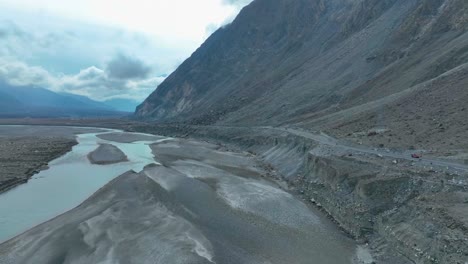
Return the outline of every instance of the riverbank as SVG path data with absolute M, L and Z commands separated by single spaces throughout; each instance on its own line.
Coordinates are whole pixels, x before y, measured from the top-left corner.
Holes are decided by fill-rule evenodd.
M 159 141 L 141 141 L 129 143 L 122 143 L 100 139 L 97 135 L 109 133 L 109 130 L 98 129 L 59 127 L 26 127 L 0 127 L 0 131 L 4 130 L 2 135 L 7 135 L 6 129 L 13 134 L 23 134 L 27 131 L 35 131 L 39 135 L 46 130 L 50 136 L 67 135 L 73 140 L 76 132 L 79 134 L 75 137 L 78 143 L 71 151 L 49 163 L 49 169 L 40 171 L 27 182 L 0 195 L 0 243 L 9 239 L 29 229 L 76 207 L 105 185 L 123 173 L 131 170 L 140 171 L 148 164 L 158 164 L 154 159 L 149 144 Z M 100 144 L 112 144 L 126 155 L 127 161 L 112 164 L 98 165 L 92 164 L 87 157 L 90 153 L 98 149 Z M 92 133 L 82 133 L 88 131 Z M 150 138 L 159 138 L 150 136 Z
M 27 182 L 31 177 L 39 172 L 48 168 L 48 163 L 70 151 L 77 143 L 75 136 L 80 133 L 95 131 L 95 129 L 62 128 L 40 127 L 30 127 L 0 126 L 0 193 L 5 192 L 19 185 Z
M 71 150 L 73 146 L 77 144 L 76 140 L 63 138 L 50 138 L 30 137 L 10 138 L 0 138 L 0 193 L 7 191 L 21 184 L 25 183 L 34 175 L 40 171 L 48 168 L 48 163 L 53 160 L 63 155 Z

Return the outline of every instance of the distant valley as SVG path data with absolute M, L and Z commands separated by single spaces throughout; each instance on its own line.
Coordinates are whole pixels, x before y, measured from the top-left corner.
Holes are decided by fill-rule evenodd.
M 195 51 L 167 77 L 150 79 L 149 63 L 121 56 L 102 71 L 96 68 L 79 72 L 83 79 L 111 79 L 108 88 L 86 82 L 82 95 L 114 87 L 113 94 L 94 94 L 93 98 L 112 97 L 103 103 L 81 96 L 33 87 L 16 87 L 0 82 L 0 124 L 29 126 L 0 126 L 0 144 L 4 145 L 2 155 L 12 165 L 0 166 L 4 171 L 4 189 L 26 182 L 31 175 L 23 172 L 39 172 L 40 181 L 33 176 L 24 186 L 33 189 L 0 199 L 0 205 L 13 216 L 0 231 L 16 227 L 17 219 L 27 219 L 37 204 L 11 207 L 30 193 L 45 197 L 44 181 L 58 179 L 68 198 L 80 187 L 98 181 L 88 193 L 50 216 L 79 204 L 94 191 L 99 190 L 79 207 L 0 245 L 0 263 L 13 259 L 19 263 L 136 263 L 303 263 L 404 264 L 467 263 L 468 249 L 468 0 L 244 0 L 219 2 L 242 3 L 246 5 L 231 23 L 223 24 Z M 84 129 L 76 138 L 78 126 L 113 129 L 100 131 Z M 54 163 L 55 153 L 64 154 L 73 145 L 72 151 Z M 141 103 L 123 98 L 146 96 L 150 95 Z M 52 195 L 49 202 L 38 203 L 50 205 L 61 201 Z M 143 56 L 158 65 L 159 56 Z M 198 10 L 187 8 L 190 13 L 200 17 Z M 187 23 L 194 22 L 175 11 Z M 78 161 L 81 171 L 75 170 Z
M 0 82 L 0 117 L 30 117 L 34 118 L 45 117 L 110 117 L 125 116 L 134 110 L 138 103 L 134 101 L 125 99 L 116 99 L 103 102 L 96 101 L 84 96 L 67 93 L 57 93 L 43 88 L 26 86 L 13 86 L 4 82 Z

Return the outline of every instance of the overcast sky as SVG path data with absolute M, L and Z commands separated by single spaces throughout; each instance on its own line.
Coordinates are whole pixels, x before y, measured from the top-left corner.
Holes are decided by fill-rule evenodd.
M 216 29 L 232 20 L 243 6 L 252 0 L 82 0 L 78 1 L 66 0 L 0 0 L 0 80 L 15 85 L 23 85 L 43 87 L 56 91 L 69 92 L 89 96 L 94 99 L 101 100 L 116 98 L 132 98 L 141 101 L 169 74 L 185 59 Z

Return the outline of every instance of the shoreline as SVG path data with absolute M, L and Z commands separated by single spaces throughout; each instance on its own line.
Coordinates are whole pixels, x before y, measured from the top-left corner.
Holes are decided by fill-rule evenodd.
M 56 126 L 19 124 L 9 125 L 0 124 L 0 194 L 3 194 L 21 185 L 26 183 L 35 175 L 48 169 L 48 165 L 53 161 L 72 151 L 73 147 L 78 144 L 77 137 L 78 134 L 89 133 L 106 130 L 98 127 Z M 17 126 L 25 126 L 24 129 L 19 130 Z
M 57 219 L 66 215 L 71 211 L 79 208 L 83 206 L 88 200 L 93 198 L 97 193 L 111 185 L 114 182 L 119 180 L 119 178 L 124 177 L 130 174 L 135 173 L 137 173 L 131 170 L 130 170 L 116 177 L 100 188 L 94 193 L 90 196 L 84 200 L 78 205 L 55 216 L 50 219 L 38 224 L 31 227 L 26 230 L 3 241 L 0 240 L 0 246 L 6 244 L 11 241 L 17 237 L 21 236 L 34 229 L 48 224 Z
M 33 177 L 37 174 L 48 169 L 49 167 L 49 163 L 72 151 L 73 147 L 78 144 L 77 140 L 66 140 L 59 138 L 46 139 L 28 138 L 28 142 L 39 140 L 46 144 L 54 145 L 58 149 L 49 150 L 49 152 L 43 151 L 32 157 L 34 161 L 21 161 L 21 157 L 15 160 L 11 159 L 3 164 L 2 165 L 3 172 L 8 165 L 8 170 L 9 178 L 5 179 L 0 179 L 0 195 L 5 193 L 23 184 L 26 184 Z M 15 141 L 13 148 L 15 148 L 17 153 L 14 155 L 34 155 L 32 150 L 30 149 L 36 146 L 29 146 L 23 142 Z M 22 163 L 18 165 L 12 163 Z M 4 164 L 9 162 L 13 164 Z

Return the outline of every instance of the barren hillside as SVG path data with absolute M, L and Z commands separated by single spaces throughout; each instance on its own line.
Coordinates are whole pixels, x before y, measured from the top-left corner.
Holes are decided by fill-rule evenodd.
M 195 124 L 231 124 L 252 126 L 265 125 L 294 125 L 310 129 L 320 128 L 341 135 L 364 131 L 380 126 L 401 130 L 401 136 L 408 134 L 424 137 L 422 141 L 417 139 L 412 145 L 437 140 L 440 128 L 456 133 L 467 131 L 466 113 L 463 109 L 468 92 L 466 88 L 467 77 L 464 63 L 468 63 L 468 4 L 462 0 L 333 0 L 329 1 L 313 0 L 256 0 L 244 9 L 232 24 L 218 30 L 157 89 L 137 110 L 136 116 L 163 122 L 181 122 Z M 438 114 L 437 120 L 433 120 L 434 114 Z M 447 145 L 455 142 L 447 140 Z

